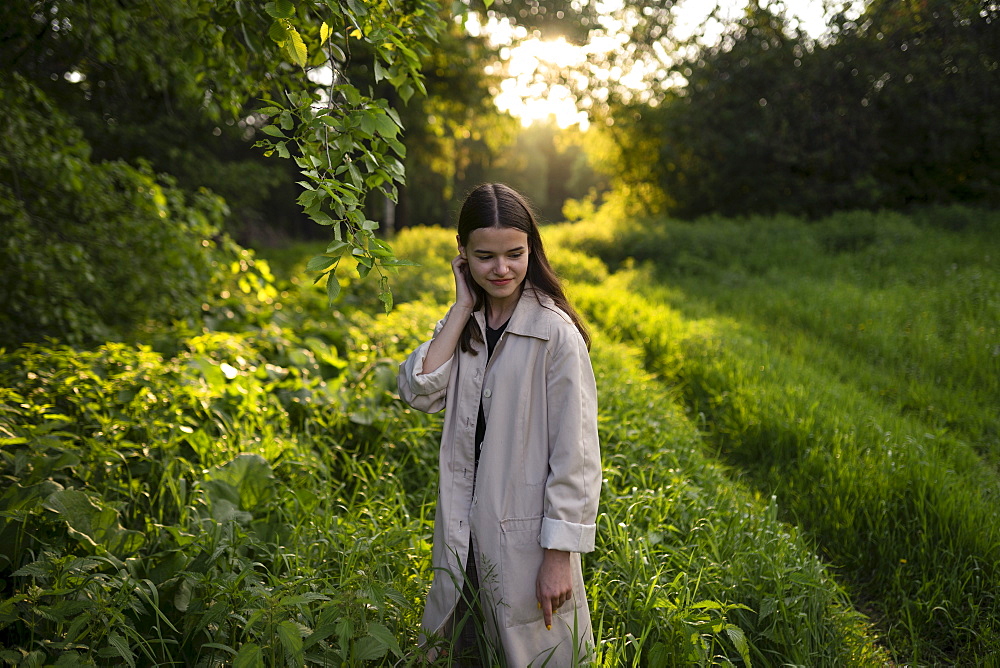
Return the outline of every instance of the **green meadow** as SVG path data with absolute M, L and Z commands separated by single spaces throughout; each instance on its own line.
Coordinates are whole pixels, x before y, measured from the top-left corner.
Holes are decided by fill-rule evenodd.
M 843 213 L 815 223 L 792 217 L 630 221 L 598 217 L 546 230 L 551 257 L 593 332 L 605 474 L 597 549 L 585 558 L 599 666 L 774 666 L 997 665 L 1000 652 L 1000 214 L 953 207 L 903 214 Z M 249 666 L 426 665 L 416 645 L 422 602 L 429 583 L 440 418 L 409 410 L 395 395 L 396 365 L 432 328 L 452 297 L 453 230 L 423 228 L 402 231 L 392 243 L 397 256 L 418 261 L 394 279 L 395 308 L 383 316 L 376 286 L 346 278 L 335 310 L 304 268 L 315 247 L 295 246 L 244 257 L 258 281 L 234 285 L 205 310 L 205 327 L 179 324 L 150 331 L 143 341 L 79 349 L 52 342 L 3 351 L 0 357 L 0 576 L 0 659 L 8 665 Z

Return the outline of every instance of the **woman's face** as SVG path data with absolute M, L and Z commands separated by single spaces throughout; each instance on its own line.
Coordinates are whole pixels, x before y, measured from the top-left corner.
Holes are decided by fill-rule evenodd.
M 495 307 L 511 298 L 517 298 L 528 268 L 529 248 L 527 233 L 515 228 L 494 227 L 476 229 L 470 232 L 466 246 L 460 250 L 464 251 L 470 275 L 475 282 L 486 292 Z

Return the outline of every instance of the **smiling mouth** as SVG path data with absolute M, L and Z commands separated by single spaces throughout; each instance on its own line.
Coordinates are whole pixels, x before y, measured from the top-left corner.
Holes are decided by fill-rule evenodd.
M 490 280 L 491 283 L 495 285 L 504 285 L 512 281 L 514 279 L 509 278 L 507 279 L 496 279 Z

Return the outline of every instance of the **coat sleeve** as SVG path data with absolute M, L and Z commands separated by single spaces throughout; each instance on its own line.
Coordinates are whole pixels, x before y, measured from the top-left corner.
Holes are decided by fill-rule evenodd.
M 426 341 L 416 348 L 400 365 L 397 377 L 397 385 L 400 397 L 405 403 L 418 410 L 429 413 L 434 413 L 444 409 L 446 402 L 446 398 L 454 356 L 433 372 L 426 374 L 421 373 L 428 349 L 432 341 Z M 447 316 L 435 326 L 434 336 L 438 334 L 447 318 Z
M 602 469 L 597 427 L 597 398 L 596 383 L 587 347 L 574 326 L 568 332 L 566 327 L 552 340 L 547 363 L 546 392 L 549 445 L 549 472 L 546 483 L 543 520 L 539 543 L 544 548 L 575 552 L 588 552 L 594 550 L 596 534 L 596 520 L 602 477 Z

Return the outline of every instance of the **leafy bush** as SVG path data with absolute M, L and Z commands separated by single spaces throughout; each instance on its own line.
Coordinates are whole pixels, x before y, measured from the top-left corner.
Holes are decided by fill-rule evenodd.
M 0 129 L 0 219 L 4 232 L 0 250 L 0 347 L 51 337 L 78 345 L 125 337 L 150 320 L 167 321 L 198 316 L 218 270 L 216 235 L 225 212 L 224 202 L 205 191 L 189 196 L 176 189 L 168 178 L 155 176 L 148 168 L 117 162 L 94 163 L 82 133 L 34 86 L 15 74 L 0 83 L 0 102 L 5 110 Z

